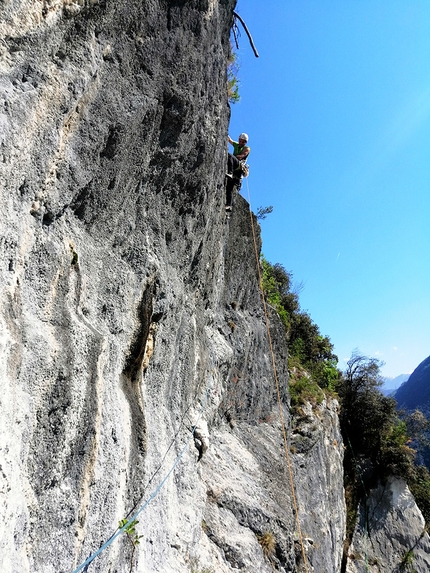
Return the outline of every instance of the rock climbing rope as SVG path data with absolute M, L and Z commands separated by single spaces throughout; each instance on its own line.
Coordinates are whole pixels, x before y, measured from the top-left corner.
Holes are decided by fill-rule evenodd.
M 158 494 L 180 461 L 194 435 L 201 417 L 206 407 L 210 392 L 213 385 L 212 383 L 215 372 L 215 350 L 213 340 L 211 346 L 211 362 L 206 389 L 201 408 L 199 412 L 198 417 L 184 446 L 177 457 L 174 463 L 170 469 L 154 491 L 140 508 L 129 518 L 130 513 L 134 512 L 135 507 L 127 516 L 127 521 L 97 550 L 92 554 L 83 562 L 79 566 L 74 569 L 72 573 L 86 572 L 90 563 L 99 555 L 112 544 L 114 540 L 124 532 L 127 528 Z M 145 489 L 147 488 L 160 470 L 163 463 L 179 432 L 179 429 L 174 437 L 157 469 L 149 481 Z M 226 238 L 225 234 L 224 239 L 222 262 L 225 260 Z M 217 296 L 216 307 L 218 307 L 221 293 L 220 289 Z M 183 417 L 185 419 L 186 412 Z
M 309 572 L 307 562 L 302 533 L 301 531 L 297 500 L 294 483 L 292 467 L 289 452 L 286 427 L 284 417 L 278 376 L 276 367 L 276 363 L 273 348 L 266 302 L 262 285 L 262 280 L 260 266 L 260 261 L 257 246 L 254 222 L 251 206 L 250 194 L 248 180 L 246 180 L 248 197 L 249 209 L 255 254 L 256 258 L 256 265 L 258 270 L 259 286 L 262 299 L 264 313 L 273 370 L 280 416 L 285 454 L 289 476 L 290 485 L 293 505 L 296 522 L 297 530 L 301 547 L 301 551 L 305 569 L 307 573 Z
M 213 369 L 212 369 L 208 378 L 208 382 L 200 411 L 197 419 L 185 444 L 170 469 L 154 491 L 140 508 L 130 517 L 128 519 L 124 525 L 120 528 L 97 550 L 82 563 L 78 567 L 74 569 L 72 573 L 78 573 L 81 571 L 86 571 L 90 563 L 99 555 L 112 544 L 115 539 L 124 532 L 131 523 L 136 520 L 138 516 L 158 494 L 182 458 L 190 442 L 193 437 L 201 417 L 205 409 L 212 384 Z

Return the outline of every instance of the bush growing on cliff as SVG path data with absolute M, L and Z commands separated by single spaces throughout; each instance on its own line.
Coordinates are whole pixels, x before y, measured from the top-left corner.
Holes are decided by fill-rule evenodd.
M 267 206 L 265 207 L 261 206 L 257 208 L 256 216 L 257 220 L 264 220 L 267 216 L 269 214 L 273 212 L 273 206 Z
M 277 264 L 272 266 L 263 256 L 261 260 L 262 270 L 262 288 L 267 301 L 278 313 L 288 333 L 290 329 L 290 319 L 291 309 L 285 297 L 289 293 L 291 285 L 291 274 L 286 272 L 281 265 Z M 298 301 L 294 301 L 297 308 L 298 308 Z M 293 294 L 292 301 L 294 296 Z
M 294 358 L 289 358 L 289 386 L 291 405 L 295 407 L 302 405 L 309 401 L 314 406 L 321 403 L 325 396 L 323 391 L 308 372 L 301 367 L 300 363 Z
M 395 400 L 382 394 L 379 389 L 382 385 L 382 378 L 380 372 L 381 362 L 374 358 L 369 358 L 354 352 L 347 364 L 346 368 L 337 385 L 337 392 L 341 403 L 340 418 L 341 430 L 348 447 L 345 457 L 345 466 L 348 473 L 354 472 L 354 467 L 358 458 L 366 459 L 370 462 L 374 476 L 384 478 L 390 475 L 395 475 L 408 479 L 413 474 L 413 467 L 414 451 L 406 445 L 409 439 L 405 422 L 400 420 L 397 413 Z
M 426 529 L 430 534 L 430 473 L 426 467 L 427 466 L 417 466 L 415 470 L 414 474 L 408 482 L 408 485 L 414 497 L 416 502 L 422 513 L 426 523 Z
M 261 260 L 262 276 L 262 287 L 267 303 L 277 311 L 285 327 L 289 344 L 290 393 L 292 406 L 299 406 L 302 402 L 320 403 L 324 396 L 322 389 L 337 392 L 341 406 L 339 416 L 342 434 L 346 449 L 344 458 L 346 499 L 347 505 L 347 535 L 351 536 L 356 522 L 358 502 L 366 495 L 366 489 L 378 480 L 394 475 L 405 479 L 425 519 L 428 529 L 430 524 L 430 474 L 424 466 L 415 467 L 415 452 L 409 445 L 411 436 L 418 441 L 427 427 L 427 421 L 421 413 L 402 419 L 396 409 L 396 401 L 392 398 L 384 396 L 380 391 L 383 381 L 380 371 L 382 363 L 376 359 L 360 355 L 357 351 L 353 353 L 343 374 L 337 368 L 337 358 L 333 353 L 333 346 L 328 338 L 321 335 L 318 327 L 312 320 L 308 313 L 301 311 L 297 292 L 292 288 L 292 274 L 279 264 L 272 265 L 263 256 Z
M 232 52 L 228 60 L 227 71 L 227 94 L 229 103 L 233 104 L 240 102 L 239 87 L 239 82 L 238 78 L 239 66 L 237 62 L 236 53 Z
M 278 263 L 272 265 L 263 256 L 261 260 L 262 272 L 262 287 L 267 301 L 278 313 L 286 329 L 289 346 L 289 353 L 292 359 L 307 371 L 311 376 L 313 382 L 318 384 L 322 388 L 333 391 L 335 387 L 339 374 L 337 367 L 337 357 L 333 352 L 333 347 L 329 338 L 321 335 L 318 327 L 312 320 L 308 313 L 301 311 L 297 289 L 293 290 L 292 281 L 292 274 Z M 305 385 L 309 388 L 309 384 Z
M 344 458 L 346 499 L 348 511 L 347 516 L 347 535 L 351 537 L 356 521 L 358 503 L 372 483 L 392 475 L 405 479 L 425 519 L 427 530 L 430 525 L 430 474 L 424 466 L 414 466 L 415 452 L 409 445 L 411 432 L 413 438 L 417 440 L 427 428 L 427 420 L 418 412 L 412 417 L 401 418 L 396 409 L 396 401 L 392 398 L 384 396 L 380 391 L 383 381 L 380 371 L 382 363 L 376 359 L 353 353 L 343 374 L 337 368 L 337 358 L 333 353 L 333 346 L 328 338 L 321 335 L 318 327 L 306 312 L 301 311 L 297 292 L 292 288 L 292 274 L 279 264 L 272 265 L 263 256 L 261 260 L 263 290 L 267 303 L 277 311 L 285 327 L 289 344 L 290 395 L 292 405 L 297 406 L 304 402 L 320 403 L 324 395 L 321 389 L 337 392 L 341 406 L 339 418 L 346 450 Z
M 276 542 L 274 534 L 271 532 L 266 532 L 261 535 L 257 535 L 258 542 L 262 548 L 264 555 L 269 558 L 274 554 L 276 546 Z
M 424 466 L 414 466 L 415 451 L 408 446 L 409 439 L 406 421 L 401 420 L 396 409 L 396 400 L 383 395 L 379 389 L 383 383 L 380 371 L 382 363 L 376 359 L 366 357 L 354 351 L 336 386 L 341 406 L 339 418 L 346 449 L 344 458 L 346 499 L 349 514 L 353 515 L 356 510 L 357 504 L 366 494 L 366 489 L 378 480 L 383 480 L 392 475 L 403 478 L 407 482 L 428 525 L 430 521 L 430 475 Z M 349 526 L 354 528 L 355 519 L 348 519 Z M 352 529 L 348 529 L 348 534 L 352 536 Z
M 134 556 L 136 548 L 140 543 L 140 539 L 144 536 L 138 534 L 136 530 L 136 525 L 139 523 L 137 519 L 129 522 L 126 518 L 119 521 L 118 527 L 122 528 L 126 526 L 124 530 L 130 543 L 132 547 L 132 552 L 130 560 L 130 573 L 132 572 L 133 568 L 134 560 Z

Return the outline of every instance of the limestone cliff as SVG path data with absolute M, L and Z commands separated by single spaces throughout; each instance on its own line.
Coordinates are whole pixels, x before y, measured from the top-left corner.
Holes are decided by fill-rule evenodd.
M 378 573 L 388 571 L 395 573 L 410 572 L 414 571 L 422 573 L 430 570 L 430 538 L 425 529 L 424 519 L 404 481 L 400 479 L 390 478 L 387 483 L 371 490 L 359 509 L 359 518 L 355 529 L 352 543 L 349 548 L 346 573 Z
M 71 573 L 113 535 L 120 520 L 142 508 L 136 532 L 142 536 L 135 550 L 124 533 L 91 562 L 87 571 L 109 573 L 130 571 L 169 573 L 301 571 L 303 567 L 285 457 L 270 353 L 260 293 L 250 214 L 246 201 L 237 195 L 231 220 L 224 220 L 224 171 L 229 110 L 226 93 L 226 66 L 234 0 L 2 0 L 0 27 L 0 186 L 3 217 L 0 222 L 0 425 L 0 572 Z M 342 481 L 342 448 L 334 401 L 303 412 L 300 430 L 289 432 L 298 505 L 310 571 L 339 572 L 345 521 Z M 287 351 L 284 331 L 274 311 L 269 314 L 284 416 L 289 430 Z M 273 541 L 263 549 L 264 533 Z M 255 219 L 257 251 L 261 242 Z

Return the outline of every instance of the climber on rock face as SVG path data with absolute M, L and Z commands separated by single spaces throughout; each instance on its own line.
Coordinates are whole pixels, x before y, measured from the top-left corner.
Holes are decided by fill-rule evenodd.
M 229 135 L 228 137 L 228 141 L 233 147 L 233 154 L 229 153 L 228 156 L 228 167 L 227 171 L 228 175 L 233 175 L 236 171 L 240 173 L 241 169 L 241 162 L 245 160 L 248 156 L 250 152 L 250 148 L 247 144 L 248 140 L 248 135 L 245 133 L 241 133 L 239 136 L 239 141 L 237 142 L 233 140 Z
M 228 135 L 228 141 L 233 147 L 233 154 L 228 153 L 228 165 L 226 177 L 226 212 L 232 211 L 233 190 L 235 189 L 239 192 L 241 185 L 242 177 L 248 177 L 249 167 L 246 163 L 246 160 L 250 152 L 250 147 L 247 146 L 248 136 L 245 132 L 239 135 L 239 141 L 237 142 L 233 140 Z

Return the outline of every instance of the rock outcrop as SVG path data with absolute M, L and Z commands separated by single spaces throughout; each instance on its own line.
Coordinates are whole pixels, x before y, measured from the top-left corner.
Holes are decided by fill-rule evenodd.
M 339 405 L 336 400 L 325 400 L 322 404 L 313 408 L 309 403 L 300 409 L 300 414 L 295 416 L 293 423 L 291 446 L 294 452 L 296 489 L 300 507 L 305 509 L 301 513 L 301 526 L 308 543 L 308 560 L 316 572 L 340 571 L 342 554 L 338 551 L 345 539 L 346 511 L 343 483 L 339 479 L 339 474 L 343 474 L 343 442 L 339 427 L 337 414 Z
M 237 195 L 231 220 L 224 219 L 224 172 L 229 111 L 226 90 L 226 69 L 234 0 L 3 0 L 0 27 L 0 189 L 3 212 L 0 224 L 0 570 L 4 573 L 71 573 L 115 534 L 120 520 L 138 513 L 139 546 L 126 534 L 119 536 L 90 563 L 89 572 L 207 572 L 304 571 L 289 479 L 258 275 L 259 230 L 247 202 Z M 298 508 L 310 572 L 339 573 L 345 524 L 341 443 L 334 401 L 303 410 L 303 419 L 290 434 L 286 334 L 275 312 L 268 310 L 279 383 L 280 407 L 287 425 Z
M 375 573 L 386 572 L 401 573 L 407 571 L 425 572 L 430 570 L 430 538 L 425 529 L 424 519 L 404 481 L 396 478 L 390 478 L 386 483 L 370 491 L 365 502 L 360 505 L 359 512 L 359 518 L 348 553 L 346 573 Z

